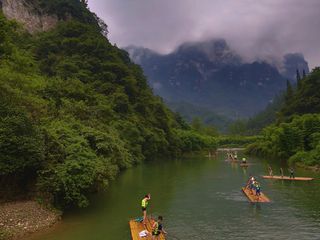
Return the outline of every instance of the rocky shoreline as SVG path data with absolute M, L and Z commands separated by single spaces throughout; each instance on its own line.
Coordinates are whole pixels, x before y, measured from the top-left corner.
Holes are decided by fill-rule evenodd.
M 35 201 L 24 201 L 22 202 L 16 202 L 6 203 L 0 204 L 0 240 L 6 240 L 21 239 L 25 236 L 45 229 L 51 227 L 61 219 L 61 212 L 56 210 L 45 207 Z

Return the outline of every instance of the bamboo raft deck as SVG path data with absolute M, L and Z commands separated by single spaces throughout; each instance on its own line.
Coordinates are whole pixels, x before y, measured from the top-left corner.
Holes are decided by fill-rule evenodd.
M 245 195 L 246 195 L 250 202 L 256 203 L 259 202 L 263 203 L 270 202 L 270 199 L 265 195 L 261 192 L 261 193 L 260 197 L 258 197 L 253 194 L 251 194 L 250 190 L 244 187 L 243 186 L 242 190 Z
M 267 179 L 283 180 L 296 181 L 310 181 L 314 180 L 314 178 L 306 177 L 299 177 L 291 178 L 288 176 L 272 176 L 266 175 L 268 176 L 262 176 L 262 178 Z
M 149 218 L 148 219 L 146 222 L 146 229 L 144 226 L 142 222 L 138 222 L 134 219 L 132 219 L 129 221 L 129 225 L 130 227 L 132 240 L 142 240 L 140 239 L 147 240 L 152 240 L 152 234 L 151 236 L 152 230 L 152 226 L 153 220 Z M 139 233 L 144 230 L 147 230 L 150 234 L 146 237 L 141 237 L 140 238 Z M 165 240 L 165 236 L 161 233 L 159 236 L 159 240 Z

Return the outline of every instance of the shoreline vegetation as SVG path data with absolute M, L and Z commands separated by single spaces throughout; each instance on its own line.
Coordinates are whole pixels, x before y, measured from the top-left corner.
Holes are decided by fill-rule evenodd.
M 290 120 L 286 122 L 269 126 L 263 130 L 261 139 L 247 146 L 245 152 L 250 155 L 269 157 L 286 160 L 290 166 L 294 165 L 310 169 L 319 169 L 320 159 L 320 114 L 306 114 L 299 116 L 295 116 Z
M 314 172 L 320 172 L 320 165 L 308 166 L 302 163 L 296 163 L 295 167 L 296 166 L 300 168 L 301 168 Z

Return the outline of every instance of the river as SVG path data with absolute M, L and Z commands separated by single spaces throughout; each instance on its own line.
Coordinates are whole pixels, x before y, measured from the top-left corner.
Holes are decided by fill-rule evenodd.
M 267 160 L 248 158 L 252 165 L 247 169 L 243 169 L 237 164 L 225 162 L 225 153 L 220 153 L 217 158 L 210 158 L 202 156 L 190 156 L 175 160 L 152 161 L 125 171 L 112 183 L 108 191 L 104 194 L 96 197 L 89 208 L 70 212 L 65 215 L 61 223 L 47 231 L 32 236 L 27 240 L 131 240 L 128 223 L 129 219 L 140 215 L 140 201 L 144 194 L 149 192 L 153 195 L 150 204 L 150 210 L 153 216 L 160 214 L 164 217 L 164 225 L 169 234 L 167 239 L 199 240 L 206 239 L 275 239 L 279 240 L 286 239 L 296 240 L 307 239 L 320 239 L 320 181 L 316 180 L 312 182 L 290 182 L 259 179 L 262 185 L 262 191 L 271 199 L 271 203 L 250 204 L 243 194 L 241 188 L 251 173 L 258 177 L 266 172 Z M 297 176 L 309 176 L 320 178 L 319 174 L 300 169 L 295 172 Z M 271 162 L 276 174 L 280 166 L 280 162 Z

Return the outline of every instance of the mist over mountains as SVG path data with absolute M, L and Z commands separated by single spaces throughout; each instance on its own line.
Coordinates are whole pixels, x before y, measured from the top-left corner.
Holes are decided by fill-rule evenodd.
M 148 79 L 149 83 L 156 93 L 169 102 L 180 102 L 189 103 L 230 118 L 247 117 L 251 116 L 265 108 L 267 104 L 271 102 L 275 95 L 282 91 L 286 86 L 287 79 L 295 83 L 296 70 L 308 73 L 309 69 L 308 64 L 303 55 L 298 53 L 291 53 L 284 56 L 281 63 L 276 63 L 260 59 L 253 62 L 247 62 L 236 52 L 232 49 L 224 39 L 215 39 L 209 41 L 184 43 L 171 53 L 166 55 L 159 54 L 149 49 L 132 46 L 126 48 L 134 62 L 141 65 Z

